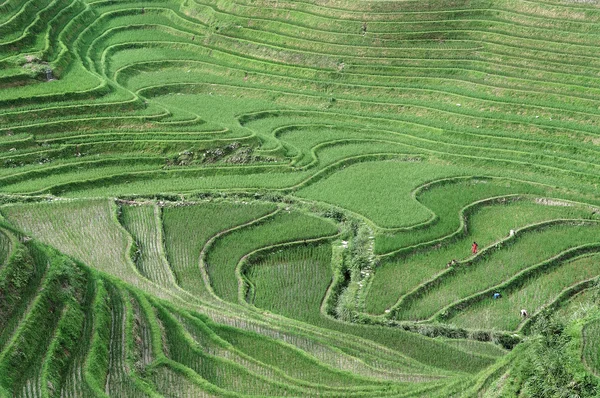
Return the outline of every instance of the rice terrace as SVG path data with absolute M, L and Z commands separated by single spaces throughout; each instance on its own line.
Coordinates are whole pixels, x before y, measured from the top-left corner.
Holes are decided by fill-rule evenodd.
M 0 397 L 600 397 L 600 0 L 0 0 Z

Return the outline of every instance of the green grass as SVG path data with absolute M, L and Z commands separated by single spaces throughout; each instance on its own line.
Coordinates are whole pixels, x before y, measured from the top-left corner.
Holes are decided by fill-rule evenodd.
M 173 274 L 165 257 L 163 245 L 162 232 L 160 221 L 160 214 L 161 210 L 155 205 L 143 205 L 139 206 L 120 206 L 122 221 L 124 226 L 131 234 L 136 244 L 135 262 L 137 267 L 141 274 L 150 280 L 162 286 L 169 287 L 173 285 L 175 281 Z
M 503 299 L 497 300 L 487 299 L 463 311 L 449 321 L 459 326 L 473 328 L 512 330 L 516 329 L 522 321 L 520 310 L 525 309 L 531 314 L 535 313 L 565 289 L 577 283 L 594 277 L 600 274 L 600 256 L 596 255 L 572 261 L 569 261 L 554 269 L 537 277 L 529 278 L 519 290 L 504 293 Z
M 68 197 L 81 197 L 81 195 L 90 195 L 91 197 L 104 196 L 111 194 L 120 195 L 150 195 L 156 192 L 162 193 L 215 191 L 234 189 L 247 189 L 251 190 L 281 188 L 298 183 L 309 177 L 309 173 L 278 173 L 276 169 L 270 170 L 261 170 L 249 175 L 240 169 L 240 173 L 214 176 L 210 175 L 200 178 L 193 174 L 196 170 L 184 169 L 175 171 L 175 173 L 162 172 L 137 181 L 135 175 L 118 178 L 108 184 L 104 184 L 94 181 L 86 185 L 93 188 L 82 187 L 82 189 L 69 189 L 63 196 Z M 202 174 L 207 170 L 203 168 L 199 170 Z
M 74 333 L 76 338 L 76 331 L 83 315 L 82 310 L 74 308 L 82 304 L 77 299 L 75 292 L 85 284 L 85 276 L 82 270 L 77 268 L 72 261 L 62 256 L 52 254 L 47 257 L 46 261 L 50 261 L 49 270 L 43 286 L 29 307 L 29 310 L 0 355 L 0 367 L 2 376 L 0 384 L 10 391 L 24 391 L 30 389 L 38 394 L 47 391 L 48 385 L 41 382 L 46 378 L 57 382 L 67 362 L 61 363 L 62 352 L 51 352 L 57 350 L 56 344 L 61 343 L 65 349 L 73 348 L 73 342 L 65 333 Z M 49 369 L 55 374 L 49 375 L 47 366 L 53 366 Z M 39 333 L 40 328 L 44 328 L 48 333 Z M 44 363 L 47 361 L 57 361 L 51 364 Z M 63 289 L 65 285 L 73 289 Z M 19 281 L 12 279 L 13 284 Z M 71 318 L 65 318 L 69 314 Z
M 588 243 L 598 242 L 598 225 L 594 224 L 583 225 L 579 224 L 569 225 L 564 225 L 560 225 L 547 227 L 538 231 L 529 231 L 519 235 L 513 244 L 507 245 L 476 262 L 458 267 L 455 273 L 443 278 L 444 283 L 427 290 L 424 294 L 406 308 L 402 308 L 397 316 L 401 319 L 425 319 L 455 301 L 499 284 L 513 276 L 517 273 L 559 254 L 563 251 Z
M 598 347 L 598 337 L 600 333 L 600 322 L 597 320 L 593 320 L 586 324 L 583 329 L 584 344 L 582 357 L 585 364 L 595 375 L 598 375 L 600 370 L 600 347 Z
M 5 266 L 1 269 L 2 282 L 2 286 L 1 290 L 6 297 L 2 302 L 0 309 L 1 316 L 0 348 L 4 348 L 19 325 L 21 318 L 25 316 L 29 310 L 35 298 L 44 285 L 47 265 L 44 261 L 44 258 L 30 248 L 19 245 Z
M 11 242 L 9 238 L 5 233 L 1 232 L 0 233 L 0 265 L 4 265 L 4 264 L 8 259 L 11 249 Z
M 45 177 L 30 179 L 26 181 L 12 184 L 6 190 L 7 192 L 16 193 L 27 193 L 44 191 L 46 189 L 53 186 L 71 182 L 74 181 L 95 178 L 101 178 L 105 176 L 111 176 L 123 170 L 122 166 L 98 168 L 93 170 L 81 171 L 77 171 L 69 173 L 57 173 L 49 177 Z M 157 166 L 145 165 L 140 164 L 128 168 L 130 172 L 156 170 Z
M 264 101 L 241 97 L 242 98 L 234 98 L 212 95 L 208 92 L 203 95 L 169 95 L 158 98 L 159 103 L 168 107 L 170 106 L 183 109 L 192 109 L 200 115 L 206 120 L 215 125 L 234 130 L 241 135 L 246 135 L 251 132 L 241 128 L 237 120 L 237 116 L 244 113 L 268 109 L 273 107 L 272 103 L 268 101 Z M 139 58 L 135 58 L 137 63 Z
M 594 311 L 595 305 L 595 295 L 596 293 L 594 289 L 587 289 L 577 294 L 569 299 L 556 309 L 556 317 L 566 323 L 574 321 L 581 318 L 584 318 Z
M 297 192 L 298 196 L 334 204 L 356 212 L 362 215 L 382 227 L 392 228 L 405 227 L 426 222 L 432 217 L 431 212 L 415 200 L 411 195 L 412 191 L 422 184 L 434 180 L 458 175 L 460 170 L 451 166 L 446 166 L 424 162 L 390 162 L 363 163 L 349 167 L 324 180 L 318 182 Z
M 172 267 L 178 285 L 192 294 L 201 297 L 206 296 L 207 292 L 200 268 L 200 255 L 204 247 L 210 238 L 223 231 L 252 221 L 265 215 L 275 210 L 275 205 L 259 204 L 218 202 L 212 203 L 208 202 L 191 206 L 173 207 L 165 207 L 162 211 L 165 249 L 169 263 Z
M 331 249 L 329 245 L 325 244 L 317 246 L 300 246 L 282 249 L 252 264 L 246 272 L 249 281 L 253 286 L 254 294 L 249 301 L 257 307 L 292 318 L 311 323 L 319 323 L 320 314 L 319 310 L 327 289 L 331 283 L 333 275 L 331 268 Z
M 238 297 L 238 262 L 246 255 L 256 250 L 283 243 L 309 240 L 334 235 L 337 231 L 334 225 L 315 217 L 296 212 L 289 212 L 284 210 L 278 213 L 263 223 L 246 227 L 229 233 L 220 237 L 208 251 L 205 262 L 211 285 L 217 295 L 227 301 L 237 302 Z
M 399 260 L 388 260 L 384 262 L 377 268 L 367 296 L 367 311 L 373 313 L 382 313 L 386 309 L 392 306 L 400 297 L 427 280 L 444 270 L 447 263 L 454 259 L 462 261 L 471 256 L 470 247 L 473 241 L 478 242 L 480 248 L 484 248 L 508 236 L 511 229 L 516 230 L 528 225 L 555 219 L 574 219 L 588 217 L 590 212 L 587 208 L 580 206 L 549 206 L 536 202 L 531 198 L 524 197 L 518 200 L 509 200 L 500 203 L 496 202 L 477 207 L 469 217 L 467 223 L 467 234 L 440 247 L 422 252 L 413 253 Z
M 535 327 L 520 328 L 519 308 L 535 313 L 547 305 L 574 330 L 594 318 L 595 287 L 571 297 L 583 281 L 599 275 L 595 251 L 569 252 L 559 261 L 546 261 L 581 244 L 597 244 L 599 164 L 600 54 L 598 50 L 600 11 L 589 2 L 491 0 L 404 2 L 359 2 L 168 0 L 0 0 L 0 323 L 0 396 L 240 396 L 512 396 L 528 394 Z M 594 382 L 596 323 L 591 322 L 560 355 L 570 356 L 550 363 L 578 363 L 577 379 L 563 383 L 572 396 L 582 384 Z M 495 329 L 528 337 L 510 353 L 477 339 L 505 341 L 510 336 Z M 527 225 L 561 218 L 588 220 L 589 224 L 560 224 L 531 230 Z M 489 301 L 488 292 L 502 285 L 503 300 Z M 472 259 L 468 248 L 475 239 L 484 253 Z M 453 258 L 460 264 L 446 272 L 445 265 Z M 515 229 L 516 237 L 493 247 Z M 402 329 L 440 336 L 434 340 Z M 442 324 L 414 323 L 432 317 Z M 327 240 L 339 232 L 334 248 Z

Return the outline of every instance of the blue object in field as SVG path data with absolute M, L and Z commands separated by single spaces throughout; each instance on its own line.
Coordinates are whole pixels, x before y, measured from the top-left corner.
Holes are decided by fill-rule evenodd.
M 497 292 L 493 294 L 493 298 L 496 299 L 497 299 L 501 298 L 501 294 Z

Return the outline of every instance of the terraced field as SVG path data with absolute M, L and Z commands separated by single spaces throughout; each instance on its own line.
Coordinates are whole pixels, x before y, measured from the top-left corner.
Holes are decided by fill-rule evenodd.
M 349 397 L 562 396 L 540 374 L 551 372 L 555 358 L 570 396 L 588 396 L 600 387 L 599 321 L 600 229 L 600 5 L 595 1 L 541 0 L 314 1 L 308 0 L 0 0 L 0 397 L 151 397 L 330 396 Z

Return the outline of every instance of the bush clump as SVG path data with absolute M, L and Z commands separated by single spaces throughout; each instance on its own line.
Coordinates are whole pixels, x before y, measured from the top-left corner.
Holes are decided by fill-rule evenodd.
M 534 398 L 557 397 L 593 397 L 597 395 L 598 382 L 588 373 L 583 371 L 576 342 L 572 335 L 572 330 L 561 321 L 548 315 L 544 315 L 539 317 L 532 328 L 534 339 L 527 356 L 520 367 L 519 379 L 524 380 L 522 387 L 527 396 Z

